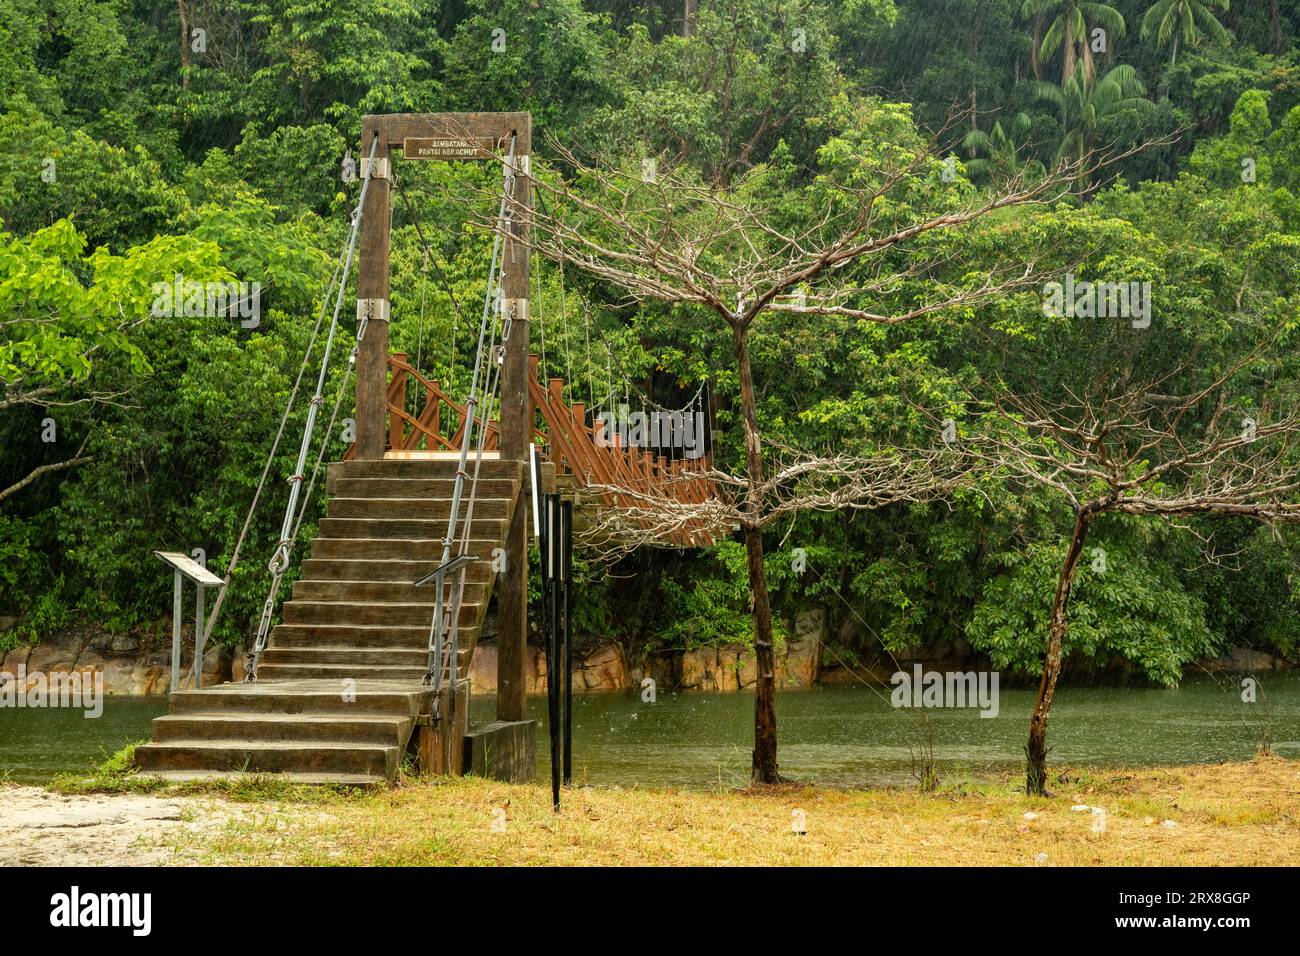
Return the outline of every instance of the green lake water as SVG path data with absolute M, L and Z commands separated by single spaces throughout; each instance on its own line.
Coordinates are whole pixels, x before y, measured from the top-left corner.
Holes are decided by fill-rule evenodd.
M 1244 759 L 1255 753 L 1264 723 L 1271 723 L 1274 752 L 1300 759 L 1300 672 L 1261 675 L 1262 703 L 1243 705 L 1233 677 L 1188 679 L 1179 689 L 1063 687 L 1058 692 L 1049 733 L 1052 765 L 1166 765 Z M 860 687 L 781 692 L 777 698 L 781 772 L 787 776 L 833 786 L 900 784 L 911 780 L 909 743 L 921 740 L 928 724 L 942 776 L 975 775 L 1020 764 L 1033 692 L 1027 688 L 1001 690 L 999 716 L 982 719 L 975 710 L 927 709 L 923 722 L 916 711 L 890 707 L 887 693 Z M 750 694 L 660 693 L 655 703 L 642 702 L 639 692 L 580 696 L 574 698 L 574 782 L 629 787 L 708 787 L 740 785 L 748 779 L 754 699 Z M 165 698 L 108 698 L 101 718 L 85 719 L 78 710 L 0 710 L 0 779 L 31 783 L 49 780 L 55 773 L 86 771 L 126 744 L 148 738 L 150 720 L 166 711 Z M 530 698 L 529 716 L 544 721 L 538 732 L 539 780 L 547 779 L 546 698 Z M 475 722 L 493 719 L 493 697 L 475 697 L 471 712 Z

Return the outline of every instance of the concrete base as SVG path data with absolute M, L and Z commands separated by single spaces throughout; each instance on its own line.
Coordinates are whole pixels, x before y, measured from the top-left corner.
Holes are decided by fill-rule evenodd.
M 536 775 L 536 733 L 539 722 L 532 720 L 514 722 L 496 721 L 472 728 L 464 735 L 464 772 L 514 783 L 530 783 Z

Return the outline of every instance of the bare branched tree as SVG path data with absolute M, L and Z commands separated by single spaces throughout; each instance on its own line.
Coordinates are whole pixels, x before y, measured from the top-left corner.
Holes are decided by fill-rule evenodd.
M 758 493 L 766 505 L 752 522 L 749 516 L 750 484 L 747 478 L 716 469 L 693 471 L 641 490 L 593 482 L 580 491 L 580 500 L 592 506 L 583 512 L 593 517 L 580 531 L 583 544 L 610 558 L 691 534 L 713 541 L 753 522 L 763 529 L 802 513 L 817 511 L 872 510 L 891 505 L 935 501 L 969 484 L 968 465 L 945 449 L 891 449 L 875 455 L 820 454 L 768 443 L 775 450 Z M 709 481 L 717 493 L 704 502 L 693 502 L 672 494 L 673 483 Z
M 1069 600 L 1089 532 L 1104 514 L 1131 514 L 1176 522 L 1198 516 L 1245 517 L 1272 524 L 1300 520 L 1300 414 L 1286 390 L 1258 380 L 1277 338 L 1266 335 L 1261 343 L 1224 364 L 1222 372 L 1207 374 L 1196 366 L 1202 355 L 1135 383 L 1107 374 L 1053 401 L 1021 393 L 1000 382 L 986 383 L 982 426 L 961 439 L 959 454 L 985 473 L 998 475 L 1017 485 L 1044 487 L 1068 505 L 1074 518 L 1051 606 L 1043 668 L 1026 747 L 1028 793 L 1046 795 L 1046 734 L 1069 625 Z M 1200 379 L 1199 385 L 1171 395 L 1171 387 Z
M 1037 179 L 1020 173 L 989 194 L 944 188 L 954 179 L 939 142 L 961 122 L 956 114 L 933 139 L 890 144 L 876 156 L 862 150 L 817 172 L 815 185 L 800 189 L 796 203 L 766 167 L 756 166 L 723 187 L 652 158 L 635 161 L 633 168 L 596 164 L 557 142 L 550 143 L 559 169 L 533 170 L 537 209 L 516 208 L 516 217 L 531 217 L 533 249 L 626 292 L 631 300 L 697 307 L 730 336 L 738 380 L 744 443 L 744 474 L 717 478 L 719 487 L 732 491 L 715 502 L 691 506 L 647 496 L 626 499 L 644 528 L 669 528 L 693 521 L 740 527 L 746 551 L 757 661 L 755 736 L 751 778 L 757 784 L 779 783 L 774 702 L 775 669 L 770 602 L 763 565 L 763 529 L 771 520 L 805 508 L 877 507 L 888 502 L 934 498 L 948 486 L 930 457 L 886 467 L 880 480 L 867 476 L 881 461 L 828 454 L 789 459 L 773 467 L 760 429 L 749 336 L 760 316 L 776 311 L 862 323 L 894 324 L 969 308 L 1043 282 L 1049 273 L 1039 263 L 1010 255 L 996 261 L 963 261 L 960 244 L 935 240 L 962 234 L 1001 210 L 1054 202 L 1067 196 L 1078 177 L 1133 153 L 1090 154 Z M 498 227 L 476 207 L 472 213 L 486 229 Z M 474 205 L 489 209 L 486 193 Z

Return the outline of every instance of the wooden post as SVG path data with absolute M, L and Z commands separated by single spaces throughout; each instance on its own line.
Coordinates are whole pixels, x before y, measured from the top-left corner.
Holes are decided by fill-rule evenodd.
M 501 375 L 500 446 L 501 458 L 525 462 L 532 429 L 529 384 L 529 336 L 530 216 L 532 195 L 530 175 L 531 123 L 526 114 L 515 128 L 515 176 L 513 194 L 513 220 L 503 253 L 504 278 L 503 292 L 511 317 L 511 331 L 505 343 L 505 356 Z M 526 687 L 527 633 L 527 503 L 522 482 L 505 541 L 506 566 L 499 583 L 498 604 L 498 660 L 496 716 L 501 721 L 523 720 Z M 508 136 L 503 147 L 508 155 L 510 141 Z
M 394 366 L 392 376 L 386 391 L 386 402 L 405 409 L 407 371 Z M 393 415 L 388 424 L 388 447 L 395 449 L 407 448 L 404 441 L 404 424 L 401 416 Z M 403 363 L 407 362 L 407 353 L 393 353 L 392 359 Z M 412 435 L 413 441 L 418 441 L 418 433 Z
M 356 460 L 382 460 L 385 451 L 389 327 L 387 307 L 389 296 L 389 264 L 391 221 L 390 189 L 387 171 L 390 155 L 389 142 L 379 117 L 365 117 L 362 126 L 361 157 L 369 157 L 373 140 L 378 138 L 375 156 L 377 170 L 385 171 L 383 178 L 372 177 L 368 187 L 359 236 L 357 295 L 358 301 L 381 300 L 385 303 L 383 314 L 373 312 L 358 352 L 356 372 Z
M 448 736 L 449 753 L 448 758 L 449 772 L 455 776 L 462 776 L 465 772 L 465 759 L 464 745 L 469 729 L 470 694 L 471 690 L 469 678 L 462 678 L 457 681 L 455 700 Z
M 435 763 L 435 758 L 438 750 L 436 736 L 431 723 L 422 721 L 431 721 L 433 715 L 420 715 L 421 722 L 417 728 L 418 771 L 420 776 L 427 778 L 438 772 Z
M 454 697 L 445 690 L 435 701 L 437 712 L 424 718 L 418 729 L 417 745 L 418 753 L 418 769 L 421 776 L 445 775 L 459 776 L 464 774 L 464 744 L 469 728 L 470 682 L 467 677 L 456 681 Z

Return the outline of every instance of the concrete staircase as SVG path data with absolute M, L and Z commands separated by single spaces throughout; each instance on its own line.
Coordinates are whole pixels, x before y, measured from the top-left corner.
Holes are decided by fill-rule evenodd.
M 327 515 L 282 612 L 282 623 L 273 628 L 254 682 L 172 693 L 169 714 L 154 721 L 152 741 L 136 749 L 135 764 L 145 772 L 175 779 L 221 776 L 241 772 L 276 773 L 296 782 L 381 783 L 394 777 L 418 716 L 430 713 L 431 691 L 422 686 L 435 595 L 432 587 L 415 588 L 412 583 L 435 568 L 440 559 L 454 482 L 454 461 L 389 460 L 349 461 L 329 465 Z M 494 549 L 501 548 L 523 478 L 523 463 L 494 460 L 482 461 L 470 531 L 469 552 L 481 558 L 470 567 L 457 627 L 458 669 L 467 674 L 496 576 L 491 566 Z M 460 513 L 466 515 L 469 482 Z

